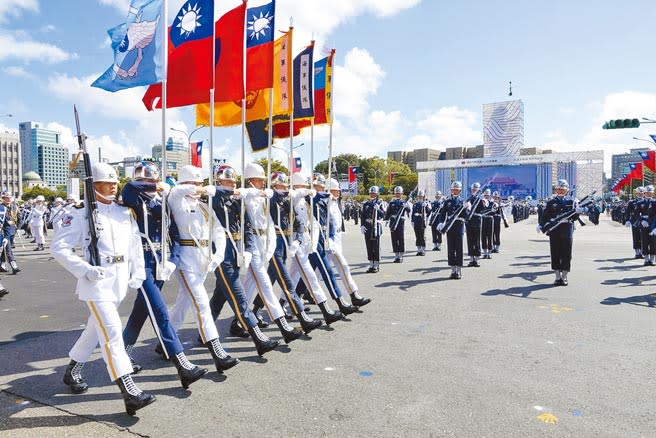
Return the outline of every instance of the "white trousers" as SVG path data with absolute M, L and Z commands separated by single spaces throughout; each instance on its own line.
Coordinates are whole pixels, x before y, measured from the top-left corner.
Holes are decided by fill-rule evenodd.
M 178 294 L 174 305 L 170 312 L 170 321 L 174 330 L 177 332 L 183 323 L 187 312 L 190 307 L 193 307 L 193 312 L 201 339 L 204 344 L 219 337 L 216 326 L 211 314 L 208 295 L 204 285 L 207 273 L 200 274 L 189 271 L 183 271 L 178 269 L 176 272 L 178 278 L 179 286 Z
M 255 249 L 252 256 L 251 262 L 246 272 L 243 285 L 249 305 L 253 303 L 256 293 L 259 294 L 267 310 L 272 321 L 284 316 L 284 312 L 279 302 L 279 298 L 274 291 L 273 287 L 267 272 L 267 266 L 268 261 L 263 260 L 262 254 Z
M 32 234 L 35 240 L 36 245 L 37 244 L 43 244 L 44 242 L 44 237 L 43 222 L 40 222 L 36 223 L 31 223 L 30 226 Z
M 118 311 L 119 302 L 99 301 L 86 301 L 90 314 L 86 327 L 69 353 L 69 357 L 78 362 L 87 362 L 99 343 L 102 355 L 105 362 L 110 379 L 114 381 L 120 377 L 133 372 L 130 360 L 125 350 L 122 335 L 122 323 Z
M 329 252 L 328 256 L 330 261 L 334 264 L 338 271 L 348 293 L 352 294 L 358 291 L 358 287 L 353 278 L 351 274 L 349 266 L 345 258 L 340 250 L 337 249 L 332 253 Z
M 316 274 L 309 261 L 309 255 L 304 247 L 300 247 L 291 261 L 291 266 L 289 270 L 290 279 L 295 287 L 298 283 L 299 279 L 302 279 L 311 296 L 318 305 L 328 300 L 320 284 Z

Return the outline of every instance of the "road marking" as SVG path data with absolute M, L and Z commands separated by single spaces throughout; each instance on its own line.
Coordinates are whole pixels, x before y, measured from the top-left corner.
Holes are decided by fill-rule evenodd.
M 324 370 L 327 371 L 333 371 L 336 369 L 332 367 L 325 367 Z
M 534 409 L 538 411 L 543 411 L 544 409 L 544 407 L 537 405 L 532 407 L 534 408 L 532 409 Z
M 583 414 L 582 411 L 578 410 L 574 410 L 571 412 L 574 417 L 582 417 Z
M 373 374 L 373 372 L 364 370 L 366 371 L 360 371 L 359 374 L 362 377 L 371 377 Z
M 539 308 L 544 309 L 549 309 L 552 313 L 557 314 L 564 312 L 568 312 L 574 310 L 570 307 L 562 306 L 560 306 L 556 304 L 551 304 L 548 306 L 544 305 L 540 305 Z
M 49 317 L 49 315 L 40 315 L 40 319 L 44 319 Z
M 543 422 L 547 424 L 555 424 L 558 422 L 558 418 L 552 414 L 550 413 L 545 413 L 535 417 L 538 419 Z

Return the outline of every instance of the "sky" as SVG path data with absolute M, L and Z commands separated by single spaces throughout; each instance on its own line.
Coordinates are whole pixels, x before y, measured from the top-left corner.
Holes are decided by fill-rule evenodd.
M 544 3 L 513 0 L 277 0 L 276 29 L 285 30 L 292 19 L 294 27 L 294 54 L 315 38 L 315 61 L 335 47 L 333 154 L 352 152 L 362 155 L 386 157 L 387 151 L 476 145 L 482 143 L 482 104 L 520 98 L 525 104 L 525 146 L 563 151 L 604 149 L 606 172 L 610 170 L 610 155 L 648 144 L 632 138 L 649 139 L 648 134 L 656 134 L 656 124 L 643 124 L 639 129 L 601 130 L 602 123 L 613 118 L 656 118 L 654 39 L 651 23 L 656 22 L 656 11 L 651 0 L 552 0 Z M 114 161 L 133 155 L 150 156 L 151 145 L 161 143 L 161 111 L 147 112 L 141 101 L 144 86 L 112 93 L 89 86 L 114 62 L 107 30 L 125 21 L 130 0 L 0 0 L 0 129 L 17 131 L 19 122 L 32 120 L 62 132 L 64 144 L 75 152 L 73 104 L 78 105 L 82 127 L 89 138 L 87 144 L 94 157 L 100 147 L 104 157 Z M 214 128 L 214 156 L 240 166 L 241 129 L 237 128 Z M 167 109 L 167 126 L 188 132 L 195 129 L 194 108 Z M 314 162 L 328 158 L 329 129 L 325 126 L 314 128 Z M 310 160 L 310 134 L 308 129 L 293 141 L 307 168 Z M 216 17 L 239 4 L 239 0 L 217 0 Z M 169 0 L 169 22 L 185 0 Z M 192 142 L 209 139 L 208 127 L 194 133 Z M 285 153 L 274 148 L 274 158 L 287 160 Z M 253 154 L 247 149 L 247 160 L 261 158 L 265 153 Z M 266 0 L 249 0 L 248 6 L 262 5 Z M 508 81 L 513 85 L 513 96 L 508 98 Z M 185 137 L 171 130 L 166 136 Z M 276 145 L 288 148 L 287 139 Z

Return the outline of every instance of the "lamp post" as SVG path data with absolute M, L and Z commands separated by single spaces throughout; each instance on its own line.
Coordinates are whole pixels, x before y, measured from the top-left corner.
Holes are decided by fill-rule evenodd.
M 287 161 L 291 166 L 291 158 L 289 155 L 290 151 L 288 149 L 278 146 L 274 145 L 273 144 L 272 147 L 282 151 L 286 154 L 288 159 Z M 292 147 L 292 150 L 299 148 L 305 144 L 301 143 Z M 289 169 L 289 173 L 291 176 L 292 170 L 293 169 Z
M 13 114 L 9 113 L 5 114 L 0 115 L 3 117 L 7 117 L 12 118 L 13 116 Z
M 169 129 L 173 131 L 182 133 L 183 134 L 187 137 L 188 142 L 188 146 L 190 149 L 190 144 L 191 144 L 190 140 L 193 134 L 197 131 L 208 126 L 204 125 L 200 125 L 200 126 L 193 130 L 188 135 L 186 131 L 170 127 Z M 191 150 L 189 150 L 189 164 L 191 164 Z M 162 146 L 165 147 L 165 145 Z

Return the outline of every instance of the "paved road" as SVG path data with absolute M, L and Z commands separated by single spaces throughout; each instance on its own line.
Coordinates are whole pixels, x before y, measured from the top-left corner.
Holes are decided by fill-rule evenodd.
M 154 337 L 149 327 L 134 354 L 146 369 L 134 379 L 159 399 L 135 418 L 125 416 L 117 388 L 109 382 L 99 354 L 84 370 L 92 387 L 86 395 L 70 395 L 61 381 L 67 353 L 87 318 L 85 308 L 74 298 L 71 278 L 43 253 L 21 255 L 24 272 L 1 279 L 13 292 L 0 301 L 3 328 L 0 340 L 0 436 L 125 436 L 132 434 L 155 436 L 199 436 L 374 437 L 656 437 L 654 353 L 656 271 L 631 258 L 630 231 L 603 218 L 599 227 L 587 226 L 576 231 L 574 264 L 569 287 L 551 287 L 547 238 L 536 234 L 534 218 L 504 230 L 502 252 L 479 268 L 464 268 L 462 281 L 449 281 L 444 252 L 431 252 L 425 257 L 408 256 L 404 264 L 391 264 L 392 255 L 386 255 L 378 275 L 365 274 L 364 243 L 351 223 L 345 250 L 364 294 L 375 299 L 363 312 L 335 325 L 258 359 L 248 341 L 227 337 L 221 342 L 243 362 L 221 377 L 214 372 L 187 391 L 180 388 L 173 368 L 153 355 Z M 211 368 L 210 354 L 195 345 L 196 334 L 190 315 L 180 334 L 194 362 Z M 172 283 L 165 288 L 168 302 L 174 299 L 175 287 Z M 218 327 L 223 334 L 230 316 L 226 310 Z M 389 236 L 385 234 L 383 249 L 390 254 Z M 126 302 L 121 313 L 126 317 L 131 302 Z

